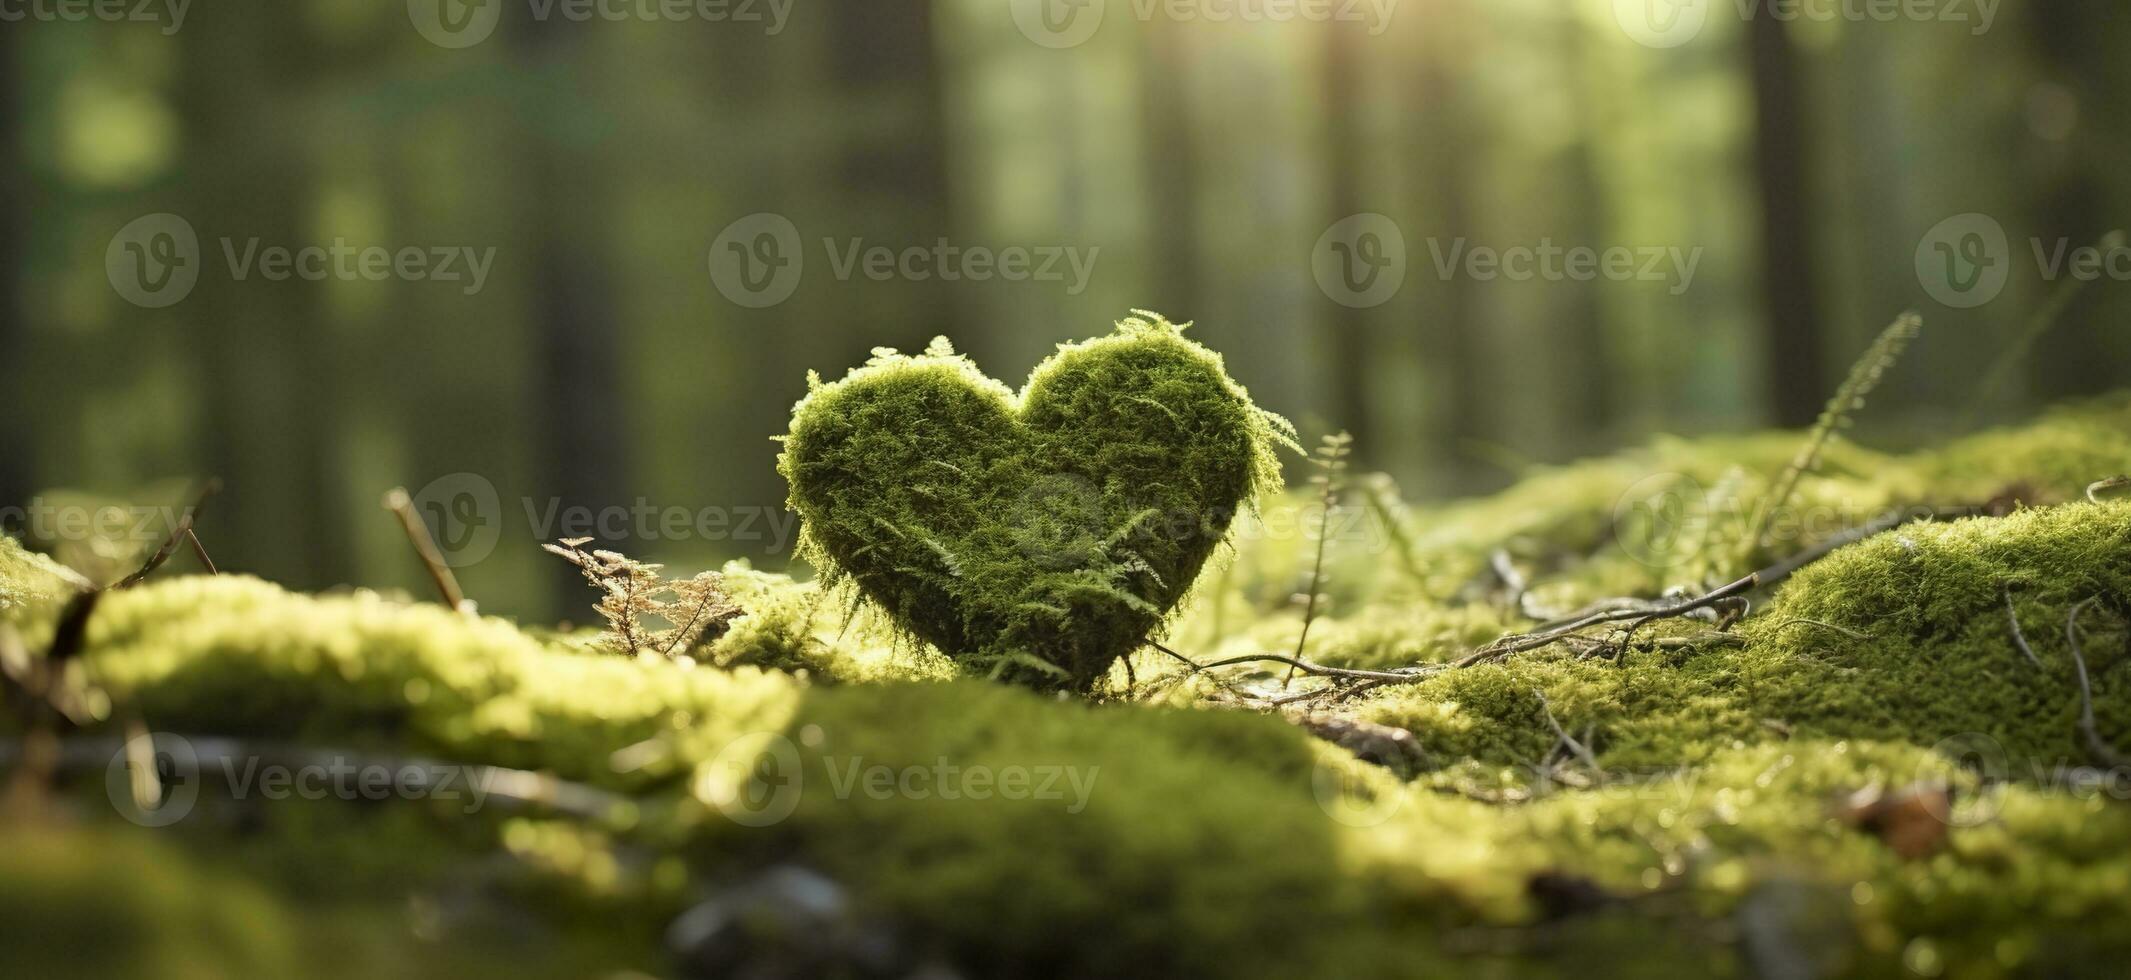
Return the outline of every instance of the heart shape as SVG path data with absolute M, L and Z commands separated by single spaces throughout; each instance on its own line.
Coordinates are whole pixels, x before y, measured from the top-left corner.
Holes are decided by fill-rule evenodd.
M 1255 406 L 1213 352 L 1182 337 L 1182 327 L 1137 310 L 1108 336 L 1064 346 L 1035 368 L 1018 396 L 939 338 L 922 354 L 908 357 L 887 348 L 834 384 L 809 377 L 810 392 L 797 404 L 778 467 L 790 485 L 790 505 L 802 518 L 802 554 L 834 582 L 848 581 L 903 630 L 961 661 L 1032 686 L 1086 690 L 1168 618 L 1226 534 L 1237 511 L 1280 483 L 1275 446 L 1294 445 L 1292 426 Z

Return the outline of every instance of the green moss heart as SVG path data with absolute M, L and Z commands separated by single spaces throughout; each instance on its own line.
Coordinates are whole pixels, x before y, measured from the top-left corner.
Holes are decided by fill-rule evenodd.
M 1227 534 L 1237 511 L 1280 482 L 1275 446 L 1294 442 L 1287 422 L 1258 408 L 1226 373 L 1218 355 L 1182 337 L 1182 328 L 1147 313 L 1118 323 L 1114 334 L 1061 348 L 1033 371 L 1019 396 L 938 339 L 920 356 L 879 349 L 872 360 L 832 385 L 810 378 L 810 393 L 798 403 L 778 466 L 790 485 L 790 504 L 802 518 L 802 553 L 832 580 L 849 582 L 904 630 L 965 663 L 1036 686 L 1087 689 L 1166 620 Z

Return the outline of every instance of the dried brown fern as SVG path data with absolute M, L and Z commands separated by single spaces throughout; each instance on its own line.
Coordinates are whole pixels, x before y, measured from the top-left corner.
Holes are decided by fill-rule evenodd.
M 635 655 L 650 653 L 671 659 L 684 656 L 713 630 L 721 630 L 744 610 L 724 590 L 723 578 L 717 572 L 705 571 L 689 579 L 668 580 L 662 575 L 663 565 L 639 562 L 615 551 L 583 549 L 591 538 L 572 538 L 542 547 L 572 563 L 602 595 L 595 608 L 609 625 L 603 639 L 619 652 Z M 649 624 L 652 620 L 665 623 L 664 629 Z

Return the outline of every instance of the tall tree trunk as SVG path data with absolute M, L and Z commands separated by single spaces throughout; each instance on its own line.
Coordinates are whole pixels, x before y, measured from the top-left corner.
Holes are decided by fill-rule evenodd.
M 1431 427 L 1432 459 L 1437 460 L 1445 481 L 1440 490 L 1451 493 L 1471 492 L 1482 486 L 1478 467 L 1471 462 L 1470 445 L 1486 437 L 1491 423 L 1482 369 L 1477 300 L 1472 279 L 1459 273 L 1445 278 L 1421 277 L 1428 289 L 1419 327 L 1432 343 L 1422 352 L 1427 363 L 1411 366 L 1413 372 L 1436 380 L 1444 389 L 1436 399 L 1438 421 Z M 1420 172 L 1428 176 L 1428 215 L 1432 232 L 1446 240 L 1474 234 L 1475 221 L 1469 201 L 1476 193 L 1472 169 L 1473 130 L 1461 81 L 1467 77 L 1465 51 L 1455 25 L 1467 23 L 1474 13 L 1459 6 L 1441 18 L 1447 29 L 1431 38 L 1413 76 L 1421 115 L 1413 129 Z M 1408 241 L 1409 262 L 1428 262 L 1422 241 Z
M 319 588 L 343 582 L 349 570 L 348 532 L 334 455 L 340 443 L 334 394 L 337 366 L 321 314 L 322 284 L 298 279 L 273 283 L 253 272 L 240 282 L 225 260 L 225 238 L 240 255 L 254 237 L 259 248 L 309 244 L 312 230 L 306 222 L 314 189 L 297 115 L 308 87 L 301 9 L 280 3 L 253 10 L 201 11 L 195 16 L 215 21 L 185 34 L 183 107 L 189 172 L 201 175 L 191 186 L 191 205 L 182 213 L 198 233 L 201 273 L 193 294 L 173 310 L 183 315 L 202 378 L 207 470 L 225 485 L 202 519 L 202 535 L 212 543 L 218 562 L 303 588 Z
M 2058 141 L 2040 143 L 2041 157 L 2032 186 L 2036 187 L 2036 235 L 2047 243 L 2067 239 L 2073 248 L 2093 244 L 2107 231 L 2124 228 L 2125 216 L 2113 210 L 2105 176 L 2096 171 L 2095 162 L 2118 159 L 2117 147 L 2110 146 L 2108 128 L 2116 124 L 2118 146 L 2122 146 L 2122 84 L 2119 79 L 2123 33 L 2115 21 L 2116 5 L 2063 0 L 2031 6 L 2029 36 L 2043 66 L 2043 77 L 2070 98 L 2073 128 Z M 2103 332 L 2120 329 L 2120 321 L 2096 313 L 2111 297 L 2112 289 L 2091 289 L 2052 327 L 2053 335 L 2029 351 L 2028 377 L 2045 402 L 2075 393 L 2100 391 L 2121 383 L 2120 364 L 2108 354 Z
M 1755 151 L 1760 194 L 1764 328 L 1762 352 L 1768 372 L 1768 404 L 1775 424 L 1800 427 L 1815 420 L 1828 394 L 1823 335 L 1819 325 L 1805 144 L 1807 123 L 1797 66 L 1785 24 L 1758 5 L 1745 25 L 1755 107 Z
M 1356 24 L 1335 22 L 1324 25 L 1324 88 L 1327 111 L 1325 134 L 1329 223 L 1373 208 L 1364 206 L 1365 163 L 1363 149 L 1366 138 L 1357 122 L 1365 98 L 1359 76 L 1364 37 Z M 1335 424 L 1354 436 L 1355 456 L 1366 465 L 1376 454 L 1370 422 L 1370 311 L 1330 303 L 1331 404 Z
M 1141 26 L 1142 52 L 1141 114 L 1144 137 L 1145 210 L 1151 255 L 1150 271 L 1141 288 L 1145 290 L 1144 306 L 1180 322 L 1197 318 L 1202 299 L 1196 150 L 1189 93 L 1190 55 L 1181 33 L 1169 22 L 1160 19 Z
M 535 379 L 530 414 L 536 421 L 535 486 L 557 498 L 562 508 L 585 507 L 597 512 L 624 504 L 629 478 L 629 430 L 624 403 L 623 341 L 606 264 L 609 253 L 604 198 L 599 192 L 603 169 L 575 141 L 582 128 L 559 124 L 525 134 L 525 201 L 532 255 L 532 362 Z M 527 17 L 506 27 L 527 72 L 572 72 L 583 63 L 583 43 L 597 32 L 557 17 L 544 20 Z M 549 563 L 550 588 L 559 608 L 572 608 L 582 601 L 582 581 L 566 563 Z
M 849 130 L 843 138 L 834 178 L 851 200 L 841 217 L 855 226 L 835 230 L 877 241 L 928 247 L 940 238 L 954 239 L 946 158 L 945 107 L 935 43 L 934 3 L 881 3 L 874 0 L 853 0 L 839 5 L 829 20 L 831 80 Z M 957 284 L 937 275 L 925 280 L 866 284 L 875 301 L 862 303 L 878 335 L 923 338 L 958 332 Z
M 1557 414 L 1552 430 L 1569 435 L 1572 448 L 1590 452 L 1589 438 L 1603 430 L 1612 417 L 1609 381 L 1614 375 L 1605 344 L 1607 322 L 1601 294 L 1606 284 L 1598 281 L 1565 284 L 1574 292 L 1562 314 L 1553 323 Z M 1594 96 L 1588 47 L 1592 36 L 1581 19 L 1571 16 L 1558 19 L 1555 25 L 1572 96 L 1582 128 L 1566 155 L 1568 205 L 1563 216 L 1567 226 L 1578 230 L 1581 242 L 1600 249 L 1610 245 L 1610 216 L 1594 143 L 1607 128 L 1599 102 Z
M 17 378 L 27 345 L 26 316 L 22 303 L 23 256 L 20 244 L 26 204 L 19 175 L 25 171 L 17 129 L 21 115 L 18 74 L 21 64 L 17 50 L 23 31 L 0 31 L 0 161 L 5 161 L 0 173 L 0 403 L 11 407 L 6 413 L 18 428 L 30 414 Z M 0 448 L 0 507 L 27 505 L 34 471 L 34 439 L 26 432 L 17 431 Z

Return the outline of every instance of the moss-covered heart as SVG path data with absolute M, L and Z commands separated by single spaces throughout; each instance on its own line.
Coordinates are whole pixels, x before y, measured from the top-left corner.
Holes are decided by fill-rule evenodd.
M 849 581 L 907 632 L 961 661 L 1037 686 L 1088 689 L 1170 614 L 1228 531 L 1237 511 L 1280 482 L 1274 446 L 1293 442 L 1287 422 L 1258 408 L 1224 370 L 1220 356 L 1182 337 L 1181 327 L 1145 313 L 1121 322 L 1112 335 L 1065 346 L 1037 367 L 1018 396 L 937 338 L 924 354 L 909 357 L 886 349 L 833 385 L 810 379 L 810 393 L 798 403 L 779 464 L 802 522 L 802 553 L 833 579 Z

